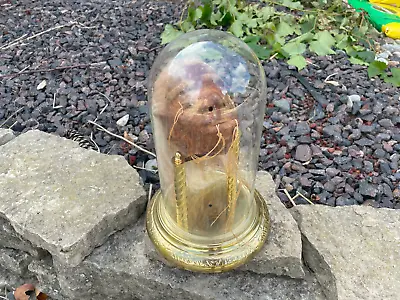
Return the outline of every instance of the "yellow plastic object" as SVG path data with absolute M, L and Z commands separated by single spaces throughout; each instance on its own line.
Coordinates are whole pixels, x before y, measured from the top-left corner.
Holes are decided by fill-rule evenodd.
M 400 39 L 400 23 L 389 23 L 382 26 L 382 32 L 384 32 L 386 36 L 387 36 L 394 39 Z
M 245 43 L 228 33 L 214 30 L 200 30 L 185 34 L 172 42 L 160 53 L 152 68 L 149 80 L 149 93 L 153 131 L 156 149 L 161 188 L 152 199 L 147 210 L 146 223 L 148 234 L 156 249 L 171 265 L 193 271 L 208 272 L 221 272 L 230 270 L 248 261 L 263 246 L 269 231 L 269 218 L 267 205 L 262 197 L 254 188 L 266 102 L 266 80 L 264 71 L 256 55 Z
M 369 2 L 377 4 L 384 4 L 400 7 L 400 0 L 370 0 Z
M 375 6 L 379 8 L 383 8 L 383 10 L 387 10 L 387 12 L 395 15 L 400 16 L 400 8 L 392 6 L 392 5 L 387 4 L 383 4 L 379 3 L 380 4 L 374 4 Z

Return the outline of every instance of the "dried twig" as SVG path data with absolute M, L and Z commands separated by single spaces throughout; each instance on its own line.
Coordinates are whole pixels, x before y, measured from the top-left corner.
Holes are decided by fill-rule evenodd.
M 107 153 L 107 155 L 112 151 L 115 146 L 115 145 L 114 143 Z
M 19 121 L 15 121 L 8 129 L 12 129 L 18 122 Z
M 155 174 L 157 173 L 157 170 L 153 170 L 138 166 L 134 165 L 132 165 L 133 168 L 141 170 L 145 170 L 151 172 Z
M 98 154 L 99 153 L 101 153 L 100 149 L 96 142 L 94 141 L 93 136 L 93 132 L 91 132 L 90 139 L 95 146 L 96 146 Z
M 139 150 L 150 155 L 154 157 L 156 157 L 157 156 L 153 153 L 147 150 L 123 137 L 113 133 L 109 131 L 100 125 L 92 121 L 88 121 L 88 123 L 92 124 L 99 128 L 110 135 L 122 140 L 138 149 Z
M 150 184 L 149 190 L 148 201 L 149 203 L 151 199 L 151 197 L 153 184 Z
M 297 191 L 297 194 L 303 198 L 305 200 L 312 205 L 313 205 L 315 204 L 301 193 Z
M 109 105 L 111 102 L 110 98 L 105 94 L 100 92 L 96 92 L 99 94 L 103 96 L 107 99 L 108 102 L 107 103 L 102 109 L 99 114 L 99 115 L 98 114 L 93 122 L 96 122 L 98 118 L 106 109 Z
M 10 74 L 0 75 L 0 79 L 7 78 L 12 78 L 19 75 L 23 74 L 42 73 L 46 73 L 54 71 L 58 71 L 67 69 L 80 68 L 85 68 L 101 64 L 105 64 L 106 62 L 107 61 L 103 61 L 101 62 L 85 64 L 79 64 L 59 67 L 47 69 L 41 69 L 25 70 L 15 73 Z
M 325 82 L 326 82 L 332 77 L 338 74 L 339 73 L 335 73 L 328 75 L 324 81 Z
M 270 60 L 274 59 L 278 54 L 278 52 L 276 52 L 276 53 L 272 55 L 269 59 Z
M 1 127 L 5 125 L 10 119 L 23 109 L 25 108 L 23 107 L 20 108 L 8 117 L 0 126 Z
M 55 106 L 56 97 L 56 93 L 54 93 L 53 100 L 53 109 L 56 109 L 64 107 L 61 105 Z
M 283 189 L 284 193 L 285 193 L 289 200 L 292 204 L 293 206 L 297 206 L 296 205 L 293 198 L 290 196 L 289 192 L 285 189 Z
M 5 50 L 14 46 L 22 42 L 25 42 L 42 35 L 51 31 L 59 29 L 64 27 L 71 26 L 77 24 L 77 22 L 69 22 L 71 23 L 56 26 L 35 34 L 26 38 L 24 37 L 23 39 L 22 37 L 18 38 L 9 44 L 4 46 L 0 48 L 0 50 Z
M 27 36 L 29 34 L 23 34 L 22 36 L 16 39 L 12 42 L 8 45 L 10 45 L 19 41 Z M 6 49 L 7 45 L 3 45 L 5 46 L 1 46 L 0 49 L 1 50 Z

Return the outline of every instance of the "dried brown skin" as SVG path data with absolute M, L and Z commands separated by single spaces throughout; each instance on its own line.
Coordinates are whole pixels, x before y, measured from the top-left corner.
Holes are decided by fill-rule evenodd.
M 14 296 L 16 300 L 27 300 L 30 298 L 28 294 L 25 293 L 28 292 L 35 292 L 35 286 L 31 284 L 24 284 L 16 289 L 14 293 Z
M 160 118 L 168 131 L 169 139 L 185 157 L 190 157 L 195 155 L 200 156 L 207 154 L 212 155 L 218 153 L 226 153 L 232 141 L 233 131 L 237 124 L 237 114 L 234 105 L 229 96 L 223 94 L 220 88 L 216 83 L 218 79 L 212 69 L 204 64 L 200 63 L 190 63 L 184 67 L 185 78 L 174 77 L 169 75 L 167 70 L 163 71 L 159 76 L 154 87 L 154 96 L 153 101 L 164 102 L 153 104 L 155 116 Z M 185 77 L 197 81 L 197 85 L 191 87 Z M 218 129 L 222 138 L 218 137 Z M 197 87 L 201 88 L 195 93 Z M 193 94 L 197 95 L 193 100 Z

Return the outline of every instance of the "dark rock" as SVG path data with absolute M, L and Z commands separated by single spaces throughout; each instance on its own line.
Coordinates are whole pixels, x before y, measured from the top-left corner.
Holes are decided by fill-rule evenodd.
M 356 141 L 355 143 L 360 146 L 370 146 L 374 144 L 374 141 L 366 138 L 361 138 L 361 139 Z
M 296 149 L 295 158 L 296 160 L 304 162 L 309 161 L 312 157 L 312 151 L 309 145 L 298 145 Z
M 353 205 L 357 204 L 356 200 L 352 198 L 348 195 L 342 195 L 336 199 L 336 205 L 338 206 Z
M 340 172 L 340 170 L 333 168 L 327 168 L 326 170 L 326 174 L 331 177 L 333 177 L 339 174 Z
M 394 126 L 391 120 L 389 119 L 382 119 L 377 122 L 382 126 L 386 128 L 390 128 Z
M 300 136 L 305 135 L 309 133 L 310 133 L 310 127 L 307 122 L 302 121 L 297 124 L 295 132 L 295 136 Z
M 375 185 L 371 184 L 364 180 L 360 182 L 359 189 L 359 193 L 362 195 L 367 196 L 372 198 L 376 197 L 377 193 L 378 193 L 378 189 Z

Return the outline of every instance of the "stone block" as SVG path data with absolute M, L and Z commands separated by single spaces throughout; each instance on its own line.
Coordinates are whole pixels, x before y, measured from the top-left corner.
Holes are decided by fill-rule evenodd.
M 267 241 L 264 246 L 255 258 L 241 268 L 247 270 L 262 274 L 274 274 L 280 276 L 288 276 L 294 278 L 304 278 L 304 273 L 302 259 L 302 249 L 301 234 L 296 222 L 290 213 L 276 195 L 275 188 L 275 184 L 270 174 L 263 171 L 257 172 L 256 187 L 267 203 L 271 221 L 270 233 Z
M 34 130 L 18 136 L 13 142 L 3 145 L 0 152 L 0 215 L 15 232 L 10 234 L 11 238 L 16 237 L 37 248 L 46 249 L 60 264 L 75 266 L 81 262 L 95 247 L 100 245 L 113 233 L 136 221 L 142 214 L 145 208 L 146 196 L 144 189 L 139 183 L 139 177 L 136 171 L 126 163 L 123 157 L 105 155 L 81 148 L 76 142 Z M 0 240 L 4 242 L 4 235 Z
M 93 299 L 126 300 L 137 299 L 146 300 L 150 299 L 199 300 L 227 299 L 234 300 L 238 299 L 272 300 L 285 299 L 320 300 L 325 299 L 316 281 L 311 278 L 304 280 L 257 274 L 251 272 L 238 270 L 220 274 L 206 274 L 194 273 L 169 267 L 158 261 L 148 259 L 145 249 L 144 240 L 145 231 L 144 218 L 135 225 L 129 227 L 111 236 L 106 243 L 99 247 L 79 265 L 75 268 L 59 266 L 57 268 L 59 282 L 66 298 L 71 299 L 89 300 Z
M 380 299 L 391 300 L 400 299 L 400 210 L 378 209 L 370 207 L 360 206 L 338 207 L 334 208 L 316 205 L 314 206 L 304 205 L 296 207 L 290 210 L 298 223 L 303 236 L 303 255 L 306 265 L 314 272 L 322 287 L 328 299 L 343 300 L 359 300 Z

